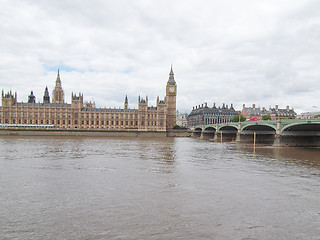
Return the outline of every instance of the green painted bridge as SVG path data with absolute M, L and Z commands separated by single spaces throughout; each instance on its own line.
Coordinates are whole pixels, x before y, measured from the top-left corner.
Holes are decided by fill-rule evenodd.
M 239 141 L 243 138 L 248 139 L 254 135 L 256 135 L 260 141 L 266 140 L 268 141 L 275 140 L 277 141 L 290 139 L 291 142 L 316 142 L 316 144 L 310 144 L 313 145 L 320 146 L 317 141 L 320 140 L 320 119 L 305 120 L 297 119 L 280 119 L 282 120 L 260 121 L 251 121 L 227 123 L 197 126 L 192 128 L 193 134 L 196 137 L 211 139 L 226 138 Z

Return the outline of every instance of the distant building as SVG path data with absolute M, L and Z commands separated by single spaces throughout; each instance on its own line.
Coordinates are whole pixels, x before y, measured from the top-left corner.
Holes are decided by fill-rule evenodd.
M 179 111 L 177 111 L 176 124 L 177 125 L 181 127 L 182 128 L 188 128 L 188 114 L 186 113 L 179 113 Z
M 249 119 L 253 119 L 260 120 L 262 119 L 262 115 L 264 115 L 266 114 L 266 110 L 263 106 L 262 110 L 260 107 L 257 108 L 254 103 L 252 106 L 253 107 L 246 107 L 244 103 L 243 106 L 243 108 L 241 112 L 241 113 L 245 118 Z
M 318 118 L 320 117 L 316 117 L 320 115 L 320 112 L 304 112 L 306 113 L 302 113 L 298 115 L 297 114 L 297 118 L 302 119 L 311 119 Z
M 212 108 L 208 107 L 206 102 L 204 104 L 194 107 L 190 114 L 188 116 L 188 126 L 189 128 L 194 126 L 203 125 L 222 123 L 226 123 L 230 122 L 231 118 L 239 114 L 238 113 L 233 107 L 233 103 L 229 109 L 227 105 L 223 104 L 223 106 L 221 107 L 217 107 L 216 108 L 215 103 Z
M 278 105 L 275 106 L 275 108 L 270 108 L 268 111 L 265 107 L 259 108 L 261 107 L 256 107 L 254 103 L 252 106 L 253 107 L 246 107 L 244 103 L 243 106 L 243 108 L 241 112 L 242 115 L 247 118 L 247 120 L 253 119 L 256 120 L 262 120 L 262 117 L 265 115 L 270 115 L 271 117 L 271 119 L 284 118 L 295 118 L 297 114 L 293 111 L 295 110 L 289 108 L 289 106 L 288 106 L 284 109 L 282 109 L 278 108 Z
M 285 118 L 296 118 L 297 114 L 293 111 L 295 110 L 289 108 L 289 106 L 288 106 L 284 109 L 282 109 L 278 108 L 278 105 L 276 105 L 275 108 L 271 108 L 268 113 L 269 114 L 270 114 L 272 119 Z

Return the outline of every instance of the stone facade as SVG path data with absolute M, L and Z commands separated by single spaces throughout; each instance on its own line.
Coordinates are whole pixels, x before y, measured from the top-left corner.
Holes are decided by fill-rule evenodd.
M 263 108 L 257 107 L 253 103 L 252 107 L 246 107 L 244 103 L 243 105 L 243 108 L 241 112 L 242 115 L 248 119 L 246 120 L 262 120 L 262 116 L 266 115 L 270 115 L 272 120 L 280 118 L 295 118 L 297 114 L 295 113 L 293 109 L 290 109 L 288 105 L 285 109 L 280 109 L 277 104 L 274 108 L 269 107 L 271 108 L 268 111 L 264 106 Z
M 320 118 L 320 112 L 306 112 L 302 113 L 298 115 L 297 116 L 298 119 L 315 119 Z
M 295 111 L 294 110 L 289 108 L 287 105 L 285 109 L 280 109 L 277 104 L 275 107 L 276 108 L 270 108 L 268 112 L 271 116 L 272 120 L 280 118 L 286 119 L 291 118 L 296 118 L 297 115 Z
M 186 113 L 181 113 L 178 111 L 177 110 L 176 117 L 176 123 L 179 127 L 184 128 L 188 128 L 188 114 Z
M 212 108 L 208 107 L 206 102 L 205 104 L 200 105 L 192 108 L 194 109 L 191 112 L 188 116 L 188 127 L 190 128 L 194 126 L 213 124 L 226 123 L 230 122 L 231 118 L 237 115 L 239 114 L 237 113 L 233 107 L 233 103 L 229 109 L 227 105 L 223 104 L 223 106 L 221 107 L 217 107 L 216 108 L 215 103 Z
M 58 129 L 92 129 L 146 131 L 165 131 L 173 128 L 176 123 L 176 102 L 177 86 L 174 77 L 172 66 L 167 83 L 165 100 L 161 100 L 157 96 L 157 106 L 148 106 L 148 96 L 144 100 L 139 96 L 138 109 L 130 109 L 128 106 L 128 99 L 126 95 L 124 105 L 124 109 L 110 108 L 96 108 L 93 103 L 83 103 L 83 94 L 71 94 L 71 104 L 64 103 L 64 93 L 62 87 L 59 71 L 58 71 L 55 88 L 53 91 L 52 103 L 50 103 L 50 95 L 46 86 L 42 103 L 35 103 L 33 93 L 30 95 L 27 103 L 17 102 L 17 93 L 7 92 L 2 91 L 2 104 L 0 108 L 0 123 L 2 127 L 40 128 L 47 127 Z
M 262 116 L 266 114 L 267 114 L 267 112 L 265 108 L 263 106 L 262 110 L 260 107 L 256 107 L 254 103 L 252 106 L 253 107 L 246 107 L 244 103 L 243 105 L 243 108 L 241 112 L 242 115 L 248 120 L 253 119 L 258 120 L 262 120 Z

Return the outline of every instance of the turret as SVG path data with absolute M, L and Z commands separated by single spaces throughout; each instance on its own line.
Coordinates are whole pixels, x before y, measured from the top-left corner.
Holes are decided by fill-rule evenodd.
M 50 104 L 50 98 L 48 90 L 48 88 L 46 87 L 44 92 L 43 101 L 44 104 Z
M 71 97 L 72 101 L 72 108 L 76 109 L 78 108 L 82 109 L 80 108 L 83 108 L 83 94 L 79 93 L 78 97 L 76 94 L 72 93 Z
M 35 95 L 34 97 L 33 92 L 31 89 L 31 93 L 28 97 L 28 103 L 30 104 L 34 104 L 35 102 Z
M 5 94 L 3 90 L 2 91 L 2 107 L 10 107 L 15 104 L 17 103 L 17 94 L 16 91 L 14 95 L 13 95 L 11 90 Z
M 124 105 L 124 109 L 128 109 L 128 99 L 126 94 Z

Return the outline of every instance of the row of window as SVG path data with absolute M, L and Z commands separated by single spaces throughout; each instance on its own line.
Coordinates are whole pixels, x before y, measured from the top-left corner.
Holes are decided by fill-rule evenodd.
M 137 119 L 139 115 L 129 114 L 101 114 L 95 114 L 97 115 L 91 114 L 81 114 L 81 118 L 98 118 L 96 119 L 103 118 L 109 118 L 113 119 L 114 118 L 119 119 L 117 118 L 126 119 Z M 71 113 L 40 113 L 41 118 L 42 117 L 46 116 L 47 118 L 52 117 L 64 117 L 68 116 L 68 118 L 71 118 Z M 15 116 L 22 117 L 34 117 L 39 117 L 38 113 L 29 112 L 29 114 L 26 112 L 21 112 L 15 113 L 17 112 L 12 112 L 12 117 L 17 117 Z M 147 115 L 141 114 L 141 118 L 155 119 L 157 118 L 157 114 L 149 114 Z M 78 119 L 79 115 L 78 113 L 74 113 L 73 117 Z M 9 112 L 4 112 L 4 116 L 7 117 L 9 116 Z M 163 115 L 159 115 L 160 119 L 163 119 Z M 1 116 L 1 111 L 0 113 L 0 118 Z
M 39 120 L 34 120 L 34 122 L 31 118 L 28 122 L 25 118 L 24 120 L 20 119 L 16 120 L 17 119 L 12 119 L 12 124 L 48 124 L 67 125 L 65 124 L 71 125 L 71 120 L 45 120 L 47 121 L 42 120 L 38 121 Z M 87 120 L 87 121 L 82 120 L 81 123 L 83 125 L 119 125 L 124 126 L 122 125 L 129 126 L 138 126 L 138 121 L 91 121 Z M 153 126 L 157 126 L 157 121 L 141 121 L 141 125 Z M 75 120 L 73 122 L 74 125 L 78 125 L 81 121 Z M 4 122 L 5 124 L 9 124 L 9 119 L 5 119 Z M 163 121 L 160 121 L 160 126 L 163 126 Z M 1 123 L 1 118 L 0 120 L 0 125 Z
M 189 126 L 205 125 L 210 124 L 225 123 L 230 122 L 230 120 L 232 116 L 223 116 L 212 118 L 205 118 L 198 116 L 196 117 L 188 118 L 188 122 Z
M 0 127 L 3 128 L 22 128 L 20 127 L 27 128 L 54 128 L 54 125 L 44 125 L 28 124 L 0 124 Z

